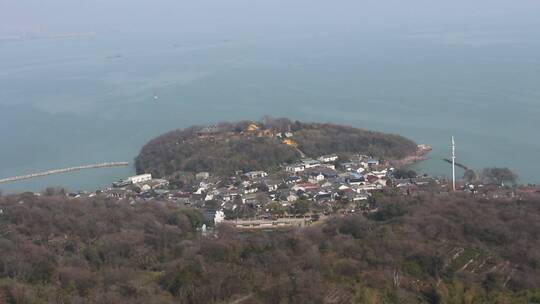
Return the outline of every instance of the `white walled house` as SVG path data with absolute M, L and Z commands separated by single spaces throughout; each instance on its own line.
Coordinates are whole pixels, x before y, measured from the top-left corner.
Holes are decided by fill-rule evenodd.
M 286 166 L 286 170 L 287 172 L 296 173 L 305 171 L 305 166 L 302 164 L 297 164 L 295 165 L 290 165 Z
M 355 170 L 355 171 L 360 174 L 362 174 L 367 170 L 365 168 L 361 167 Z
M 279 187 L 281 183 L 281 181 L 275 180 L 268 180 L 263 183 L 268 187 L 268 191 L 273 192 L 271 191 L 276 191 Z
M 302 162 L 305 168 L 307 169 L 316 167 L 320 165 L 321 163 L 319 161 L 311 159 L 307 158 L 309 159 L 303 159 Z
M 245 174 L 245 176 L 246 176 L 250 179 L 260 178 L 264 178 L 264 177 L 268 176 L 268 173 L 264 171 L 253 171 Z
M 377 171 L 373 171 L 370 173 L 378 177 L 379 178 L 383 178 L 387 176 L 388 170 L 384 169 L 384 170 Z
M 255 193 L 259 191 L 258 187 L 254 186 L 250 186 L 243 189 L 243 191 L 244 194 L 250 194 Z
M 216 211 L 214 218 L 214 224 L 218 224 L 224 221 L 225 219 L 225 215 L 223 211 L 219 210 L 220 211 Z
M 325 180 L 325 176 L 321 173 L 318 174 L 310 175 L 309 180 L 309 182 L 313 183 L 317 183 L 322 181 Z
M 329 163 L 337 161 L 339 157 L 338 156 L 334 154 L 329 154 L 331 155 L 327 155 L 321 156 L 318 158 L 318 160 L 324 163 Z
M 143 175 L 138 175 L 129 177 L 127 180 L 134 184 L 136 184 L 146 182 L 152 180 L 152 175 L 150 174 L 141 174 Z
M 209 178 L 210 177 L 210 173 L 208 172 L 200 172 L 195 175 L 195 176 L 197 180 L 205 180 Z

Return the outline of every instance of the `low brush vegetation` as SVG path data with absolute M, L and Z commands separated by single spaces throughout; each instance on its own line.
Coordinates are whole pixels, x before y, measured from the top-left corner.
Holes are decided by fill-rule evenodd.
M 102 198 L 72 199 L 53 193 L 41 196 L 25 194 L 0 197 L 0 303 L 230 303 L 325 303 L 540 303 L 540 199 L 536 197 L 517 199 L 483 199 L 462 195 L 399 197 L 388 194 L 377 198 L 378 211 L 369 215 L 354 215 L 333 218 L 305 229 L 268 232 L 238 232 L 226 226 L 217 227 L 215 234 L 201 236 L 196 230 L 205 222 L 200 210 L 182 208 L 162 202 L 133 203 Z

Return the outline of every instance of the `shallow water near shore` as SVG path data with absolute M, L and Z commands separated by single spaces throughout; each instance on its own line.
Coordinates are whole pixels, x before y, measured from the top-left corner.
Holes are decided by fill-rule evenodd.
M 331 32 L 301 32 L 271 36 L 224 37 L 215 35 L 193 37 L 177 35 L 129 36 L 98 35 L 90 37 L 0 42 L 0 178 L 59 168 L 111 161 L 133 161 L 142 146 L 153 137 L 172 129 L 229 120 L 259 119 L 266 115 L 310 121 L 329 122 L 399 134 L 433 147 L 429 159 L 416 165 L 417 169 L 433 175 L 449 175 L 450 167 L 442 159 L 449 156 L 450 136 L 456 136 L 459 162 L 477 169 L 489 166 L 507 166 L 516 171 L 524 183 L 540 183 L 537 163 L 540 147 L 537 133 L 540 108 L 540 35 L 534 32 L 498 34 L 496 41 L 488 32 L 462 32 L 406 30 L 384 35 L 344 30 L 337 35 Z M 49 186 L 64 186 L 71 190 L 92 190 L 110 185 L 114 181 L 134 173 L 134 169 L 130 167 L 91 170 L 0 185 L 4 191 L 37 191 Z

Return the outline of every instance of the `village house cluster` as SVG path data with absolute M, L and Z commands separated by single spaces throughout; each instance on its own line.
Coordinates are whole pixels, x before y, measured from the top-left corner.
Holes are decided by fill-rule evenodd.
M 188 185 L 183 185 L 182 189 L 175 189 L 169 186 L 169 180 L 155 179 L 149 174 L 137 175 L 115 183 L 112 188 L 106 189 L 100 194 L 115 198 L 130 199 L 134 204 L 139 199 L 155 199 L 168 201 L 202 209 L 211 222 L 217 223 L 226 219 L 270 219 L 311 215 L 327 215 L 339 212 L 347 213 L 360 212 L 368 212 L 376 210 L 377 206 L 370 198 L 374 192 L 381 191 L 390 185 L 409 188 L 417 182 L 423 182 L 416 179 L 397 180 L 392 177 L 394 169 L 388 164 L 380 162 L 378 159 L 363 155 L 354 155 L 346 160 L 342 159 L 336 153 L 315 158 L 303 158 L 298 163 L 283 165 L 277 170 L 270 172 L 262 171 L 238 172 L 228 177 L 215 176 L 207 172 L 194 173 L 192 182 Z
M 262 226 L 271 223 L 275 225 L 296 223 L 293 218 L 303 218 L 315 219 L 332 214 L 363 213 L 378 211 L 377 193 L 389 190 L 402 195 L 412 195 L 417 192 L 428 191 L 445 191 L 448 181 L 427 176 L 417 176 L 414 171 L 403 169 L 395 169 L 392 164 L 367 155 L 346 155 L 330 154 L 312 158 L 303 158 L 296 163 L 286 164 L 269 171 L 236 172 L 230 176 L 219 176 L 207 172 L 183 173 L 183 179 L 177 175 L 169 180 L 153 178 L 151 174 L 136 175 L 114 183 L 112 187 L 90 194 L 125 200 L 132 204 L 147 200 L 153 200 L 201 209 L 210 223 L 216 224 L 224 221 L 245 222 L 247 226 L 258 225 Z M 277 132 L 261 128 L 252 122 L 239 132 L 224 135 L 224 131 L 216 126 L 205 127 L 197 132 L 197 140 L 213 140 L 225 136 L 249 136 L 278 138 L 284 144 L 298 148 L 291 131 Z M 460 184 L 460 190 L 487 195 L 485 191 L 488 187 Z M 489 195 L 507 195 L 501 187 L 489 191 Z M 421 156 L 430 151 L 431 147 L 419 145 Z
M 303 158 L 298 163 L 283 165 L 278 169 L 271 172 L 261 171 L 239 172 L 227 177 L 213 175 L 207 171 L 190 174 L 191 182 L 180 187 L 167 180 L 154 178 L 149 174 L 136 175 L 114 183 L 112 187 L 91 193 L 85 192 L 67 194 L 75 198 L 100 195 L 134 204 L 143 203 L 150 200 L 164 203 L 201 209 L 210 224 L 226 222 L 238 228 L 274 228 L 282 226 L 302 226 L 310 224 L 322 217 L 335 214 L 362 213 L 369 213 L 377 211 L 379 207 L 376 197 L 379 192 L 391 191 L 398 195 L 413 195 L 427 191 L 441 193 L 450 192 L 448 180 L 426 176 L 402 177 L 400 173 L 389 164 L 364 155 L 356 155 L 343 160 L 336 154 L 319 156 L 318 158 Z M 496 185 L 459 184 L 459 190 L 486 197 L 513 197 L 540 192 L 537 187 L 520 187 L 515 189 Z
M 376 211 L 379 207 L 375 198 L 377 193 L 390 190 L 402 195 L 411 195 L 425 191 L 448 192 L 448 181 L 427 176 L 401 177 L 391 165 L 364 155 L 355 155 L 343 161 L 336 153 L 315 158 L 305 158 L 297 163 L 284 165 L 272 172 L 261 171 L 237 172 L 230 177 L 216 176 L 208 172 L 199 172 L 192 175 L 192 182 L 184 185 L 180 189 L 170 184 L 169 180 L 153 178 L 151 174 L 136 175 L 114 183 L 113 187 L 91 193 L 68 194 L 75 197 L 103 195 L 107 197 L 124 200 L 132 204 L 153 200 L 201 209 L 210 223 L 215 224 L 227 221 L 231 223 L 245 223 L 261 225 L 297 223 L 293 218 L 312 219 L 327 215 L 359 212 L 368 213 Z M 537 187 L 520 187 L 516 189 L 507 188 L 496 185 L 459 184 L 460 191 L 487 197 L 511 197 L 540 192 Z M 282 222 L 275 221 L 283 218 Z

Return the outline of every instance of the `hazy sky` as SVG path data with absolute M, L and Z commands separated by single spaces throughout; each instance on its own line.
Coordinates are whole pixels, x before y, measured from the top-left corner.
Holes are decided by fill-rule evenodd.
M 300 30 L 320 30 L 337 28 L 392 29 L 414 27 L 447 26 L 494 26 L 531 29 L 536 25 L 540 25 L 540 0 L 449 0 L 445 1 L 421 0 L 340 0 L 336 1 L 322 0 L 0 0 L 0 32 L 10 32 L 23 30 L 34 31 L 41 28 L 45 31 L 56 32 L 90 31 L 103 32 L 169 32 L 182 33 L 234 31 L 239 32 L 266 32 Z

